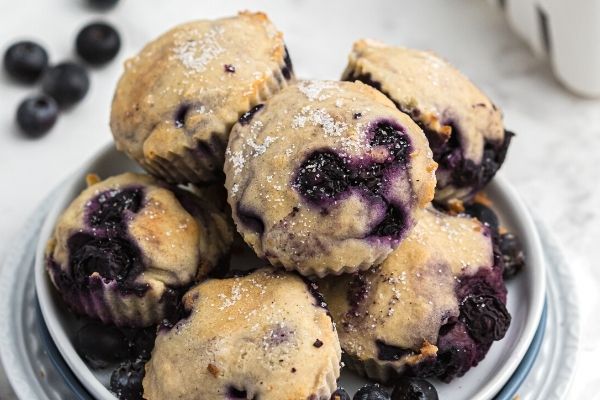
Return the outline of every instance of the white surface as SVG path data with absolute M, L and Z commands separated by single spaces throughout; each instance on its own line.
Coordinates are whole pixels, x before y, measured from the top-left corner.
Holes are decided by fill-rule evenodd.
M 512 143 L 503 173 L 558 236 L 576 270 L 577 289 L 582 300 L 583 339 L 575 381 L 569 399 L 600 399 L 597 362 L 600 358 L 600 320 L 596 311 L 600 308 L 600 269 L 591 267 L 600 257 L 600 183 L 598 163 L 600 159 L 600 102 L 581 99 L 567 93 L 553 78 L 548 66 L 531 55 L 526 45 L 516 38 L 499 12 L 478 0 L 363 1 L 351 0 L 208 1 L 176 0 L 125 0 L 118 8 L 103 16 L 117 26 L 123 35 L 124 47 L 119 56 L 120 61 L 137 50 L 148 40 L 175 23 L 190 19 L 223 15 L 247 8 L 266 10 L 284 33 L 298 74 L 305 77 L 336 78 L 342 73 L 353 39 L 369 36 L 393 43 L 435 50 L 455 64 L 485 90 L 504 111 L 507 126 L 519 134 Z M 45 138 L 33 142 L 20 137 L 13 123 L 14 111 L 20 99 L 38 89 L 14 85 L 0 73 L 0 216 L 0 253 L 44 195 L 110 137 L 107 124 L 112 91 L 121 69 L 119 61 L 93 72 L 91 91 L 83 103 L 63 115 L 54 130 Z M 48 48 L 54 61 L 70 57 L 75 33 L 81 25 L 99 16 L 82 6 L 83 0 L 0 0 L 0 48 L 4 48 L 16 39 L 27 37 L 41 40 Z M 0 398 L 5 387 L 0 381 Z
M 486 400 L 495 395 L 510 378 L 527 350 L 538 326 L 545 298 L 546 268 L 539 237 L 532 219 L 519 197 L 506 181 L 498 176 L 486 191 L 495 206 L 503 224 L 522 238 L 528 266 L 527 270 L 509 284 L 508 309 L 512 316 L 511 326 L 504 340 L 494 344 L 483 362 L 462 378 L 456 380 L 449 385 L 437 384 L 439 396 L 443 399 Z M 104 177 L 138 169 L 137 165 L 115 150 L 110 142 L 71 178 L 67 181 L 50 210 L 41 232 L 36 255 L 35 282 L 42 312 L 49 331 L 64 359 L 92 395 L 102 399 L 115 399 L 102 384 L 108 383 L 106 373 L 101 373 L 95 376 L 79 356 L 73 346 L 72 339 L 81 324 L 73 315 L 65 310 L 64 305 L 56 296 L 44 267 L 45 244 L 53 231 L 58 217 L 71 202 L 85 187 L 85 176 L 92 171 Z M 341 384 L 352 393 L 367 381 L 347 373 L 342 375 Z M 246 266 L 257 258 L 252 254 L 248 254 L 248 259 L 243 260 L 239 266 Z

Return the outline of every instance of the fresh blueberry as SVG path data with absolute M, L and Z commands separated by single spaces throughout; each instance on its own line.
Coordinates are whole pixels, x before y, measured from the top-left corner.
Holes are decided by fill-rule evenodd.
M 496 297 L 492 295 L 470 295 L 465 298 L 460 305 L 460 314 L 459 319 L 465 324 L 470 335 L 477 342 L 483 344 L 489 344 L 494 341 L 502 339 L 507 331 L 511 321 L 511 317 L 504 304 Z
M 357 391 L 354 396 L 352 400 L 390 400 L 389 394 L 382 388 L 377 384 L 366 384 Z
M 48 69 L 44 75 L 42 82 L 42 87 L 44 92 L 54 98 L 61 107 L 68 107 L 73 105 L 85 97 L 89 89 L 90 82 L 87 71 L 81 66 L 72 62 L 64 62 Z
M 397 382 L 393 390 L 391 398 L 393 400 L 438 400 L 437 390 L 427 380 L 416 378 L 408 378 L 404 377 Z
M 525 256 L 520 242 L 514 234 L 510 233 L 505 233 L 500 236 L 499 245 L 500 252 L 501 252 L 504 265 L 503 278 L 508 279 L 514 277 L 525 265 Z
M 499 222 L 498 218 L 496 214 L 492 209 L 481 203 L 473 203 L 465 206 L 465 213 L 472 217 L 476 218 L 481 222 L 487 225 L 495 231 L 497 231 L 499 226 Z
M 4 55 L 4 66 L 8 74 L 15 79 L 24 83 L 31 83 L 37 80 L 42 74 L 48 63 L 48 56 L 43 47 L 36 43 L 29 41 L 21 41 L 10 46 L 6 51 Z
M 57 102 L 50 97 L 45 95 L 38 95 L 24 100 L 17 109 L 16 120 L 19 126 L 24 133 L 31 137 L 37 137 L 41 136 L 50 130 L 54 125 L 57 119 L 59 111 Z
M 126 339 L 122 332 L 114 326 L 106 325 L 96 322 L 90 322 L 82 327 L 77 333 L 75 341 L 75 346 L 77 350 L 92 368 L 105 368 L 111 364 L 123 361 L 129 357 L 129 352 L 130 348 Z
M 121 400 L 143 400 L 143 391 L 142 382 L 145 374 L 144 361 L 140 360 L 136 360 L 134 361 L 128 361 L 123 363 L 115 370 L 113 372 L 110 379 L 110 389 Z
M 349 186 L 349 172 L 345 165 L 344 161 L 336 154 L 332 152 L 315 152 L 306 159 L 301 165 L 298 173 L 295 179 L 295 187 L 297 187 L 301 194 L 310 200 L 317 202 L 332 199 L 337 195 L 345 191 Z
M 88 4 L 92 7 L 98 9 L 106 9 L 114 7 L 118 2 L 120 0 L 88 0 Z
M 113 59 L 119 51 L 121 46 L 121 42 L 120 37 L 115 28 L 108 24 L 103 22 L 94 22 L 84 27 L 78 34 L 76 38 L 76 50 L 81 58 L 90 64 L 97 65 L 103 64 Z
M 351 400 L 351 398 L 347 391 L 341 387 L 338 387 L 336 391 L 335 390 L 330 398 L 330 400 Z

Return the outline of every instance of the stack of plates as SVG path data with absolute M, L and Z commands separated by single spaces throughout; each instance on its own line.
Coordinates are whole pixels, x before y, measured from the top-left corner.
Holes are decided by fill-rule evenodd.
M 508 183 L 499 176 L 486 189 L 504 226 L 521 238 L 527 258 L 527 268 L 508 284 L 508 309 L 514 319 L 504 340 L 494 344 L 486 358 L 463 377 L 446 384 L 434 381 L 440 399 L 509 400 L 519 393 L 521 398 L 560 399 L 566 392 L 572 377 L 579 331 L 577 305 L 568 266 L 553 239 L 536 225 L 520 199 Z M 44 270 L 43 263 L 44 246 L 60 214 L 85 185 L 85 174 L 93 172 L 103 177 L 138 169 L 131 161 L 115 151 L 112 145 L 108 145 L 48 197 L 28 222 L 2 267 L 0 277 L 0 291 L 4 298 L 0 308 L 0 358 L 15 392 L 21 399 L 62 399 L 67 398 L 90 399 L 116 399 L 107 388 L 110 371 L 97 371 L 89 368 L 74 349 L 72 340 L 79 324 L 78 320 L 69 312 L 56 294 Z M 339 383 L 352 392 L 365 383 L 363 379 L 345 370 Z

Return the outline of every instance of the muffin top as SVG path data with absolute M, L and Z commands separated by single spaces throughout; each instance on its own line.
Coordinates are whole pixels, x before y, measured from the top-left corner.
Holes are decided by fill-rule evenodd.
M 196 21 L 178 26 L 146 45 L 140 53 L 125 63 L 125 70 L 118 84 L 113 101 L 111 117 L 111 127 L 118 149 L 141 163 L 143 167 L 169 181 L 188 182 L 210 182 L 220 178 L 224 152 L 230 128 L 242 114 L 285 84 L 286 80 L 292 78 L 291 63 L 281 35 L 263 13 L 242 12 L 238 16 L 213 20 Z M 171 160 L 173 154 L 200 159 L 195 161 L 188 160 L 187 167 L 177 166 L 180 170 L 173 172 L 160 164 Z M 203 157 L 211 162 L 203 162 Z
M 364 360 L 374 359 L 381 363 L 389 363 L 399 370 L 405 364 L 415 364 L 426 358 L 436 356 L 440 328 L 450 320 L 456 320 L 460 313 L 459 295 L 456 289 L 464 277 L 481 276 L 494 267 L 494 254 L 489 230 L 474 218 L 449 216 L 430 208 L 419 212 L 417 225 L 408 237 L 379 267 L 352 275 L 323 280 L 322 288 L 337 326 L 342 348 L 353 359 Z
M 339 375 L 340 347 L 334 327 L 320 297 L 312 286 L 296 275 L 264 268 L 244 277 L 207 281 L 193 288 L 184 296 L 183 305 L 189 315 L 169 330 L 160 329 L 150 361 L 146 365 L 146 375 L 143 382 L 145 398 L 149 400 L 170 398 L 187 399 L 259 398 L 266 400 L 328 399 L 335 387 L 335 381 Z
M 423 132 L 407 115 L 397 110 L 391 101 L 374 89 L 361 83 L 325 81 L 305 81 L 284 89 L 248 118 L 233 127 L 226 155 L 225 170 L 229 201 L 238 230 L 260 257 L 265 257 L 274 265 L 297 270 L 304 275 L 349 272 L 370 267 L 381 262 L 412 228 L 414 210 L 422 207 L 432 199 L 435 183 L 435 163 Z

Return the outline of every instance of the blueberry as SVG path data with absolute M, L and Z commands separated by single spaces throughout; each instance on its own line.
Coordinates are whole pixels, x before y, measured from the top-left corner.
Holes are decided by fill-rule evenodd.
M 4 66 L 8 74 L 15 79 L 24 83 L 31 83 L 37 80 L 42 74 L 48 63 L 48 55 L 44 48 L 38 44 L 30 41 L 21 41 L 10 46 L 6 51 L 4 55 Z
M 502 339 L 507 331 L 511 321 L 511 317 L 504 304 L 496 296 L 485 294 L 487 295 L 471 295 L 466 297 L 460 304 L 460 314 L 459 319 L 465 324 L 470 335 L 477 342 L 483 344 L 489 344 L 494 341 Z
M 63 62 L 47 70 L 42 80 L 42 87 L 44 92 L 54 98 L 61 107 L 68 107 L 73 105 L 85 97 L 89 89 L 90 82 L 86 70 L 81 66 L 72 62 Z
M 384 165 L 377 163 L 362 166 L 351 173 L 351 185 L 364 188 L 374 194 L 379 194 L 383 186 L 383 181 Z
M 50 97 L 45 95 L 37 95 L 39 96 L 30 97 L 24 100 L 17 109 L 16 120 L 19 126 L 24 133 L 31 137 L 37 137 L 41 136 L 50 130 L 54 125 L 57 119 L 59 111 L 56 101 Z
M 92 322 L 83 326 L 77 333 L 75 340 L 75 346 L 77 350 L 88 363 L 94 368 L 105 368 L 111 364 L 123 361 L 129 357 L 129 352 L 130 348 L 126 339 L 122 332 L 114 326 L 102 324 L 98 322 Z
M 352 400 L 390 400 L 389 394 L 382 388 L 377 384 L 366 384 L 357 391 L 354 396 Z
M 138 329 L 133 328 L 129 329 L 123 329 L 125 335 L 127 339 L 132 359 L 140 359 L 144 361 L 149 360 L 154 346 L 156 335 L 156 327 L 153 326 L 148 328 Z
M 264 104 L 258 104 L 245 113 L 239 118 L 238 122 L 243 126 L 247 125 L 253 119 L 254 115 L 264 107 Z
M 395 361 L 399 360 L 404 357 L 415 353 L 410 349 L 398 346 L 390 345 L 380 340 L 376 340 L 376 345 L 378 352 L 377 358 L 384 361 Z
M 382 220 L 373 231 L 371 235 L 382 237 L 386 237 L 399 238 L 406 225 L 406 217 L 404 213 L 400 208 L 392 206 L 388 206 L 385 216 Z
M 346 392 L 346 390 L 340 387 L 338 387 L 336 391 L 335 390 L 330 398 L 330 400 L 351 400 L 351 399 L 350 395 Z
M 417 378 L 408 378 L 404 377 L 397 382 L 392 393 L 391 400 L 438 400 L 437 390 L 426 380 Z
M 514 277 L 525 265 L 525 256 L 520 242 L 514 234 L 510 233 L 505 233 L 500 236 L 499 247 L 501 253 L 504 266 L 503 277 L 507 279 Z
M 473 203 L 465 206 L 465 213 L 472 217 L 476 218 L 481 222 L 487 225 L 495 231 L 497 231 L 499 227 L 499 222 L 498 218 L 496 214 L 492 209 L 481 203 Z
M 136 214 L 142 208 L 143 193 L 141 188 L 133 187 L 135 188 L 127 188 L 119 190 L 110 190 L 99 194 L 90 202 L 88 208 L 91 212 L 88 218 L 90 225 L 95 228 L 104 228 L 115 229 L 120 228 L 124 230 L 124 216 L 125 210 Z
M 121 42 L 120 37 L 115 28 L 108 24 L 103 22 L 94 22 L 84 27 L 78 34 L 76 38 L 76 50 L 79 56 L 88 63 L 95 65 L 103 64 L 113 59 L 119 51 L 121 46 Z
M 336 154 L 332 152 L 316 152 L 311 155 L 302 163 L 295 179 L 294 185 L 300 192 L 304 196 L 310 200 L 316 202 L 332 199 L 337 195 L 347 190 L 349 186 L 349 172 L 345 165 L 344 161 Z
M 118 2 L 120 0 L 88 0 L 88 4 L 92 7 L 99 9 L 106 9 L 114 7 Z
M 123 363 L 115 370 L 113 372 L 110 379 L 110 389 L 121 400 L 143 400 L 143 391 L 142 382 L 145 374 L 144 361 L 140 360 L 136 360 L 134 361 L 128 361 Z
M 410 145 L 409 140 L 403 129 L 401 127 L 386 121 L 380 121 L 371 129 L 373 130 L 372 134 L 373 136 L 370 142 L 372 146 L 384 146 L 388 148 L 392 156 L 395 161 L 403 163 L 407 161 L 410 149 Z

